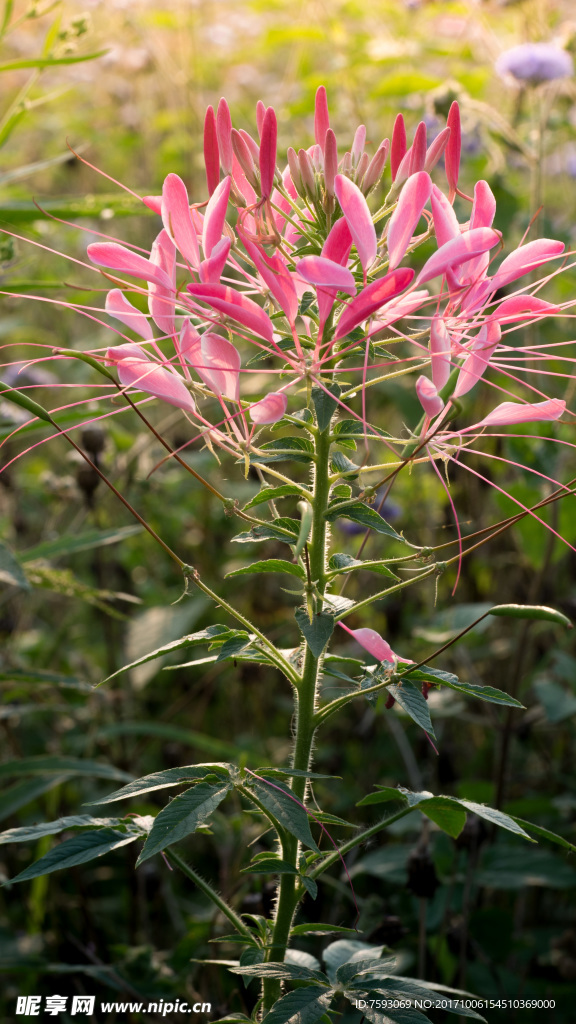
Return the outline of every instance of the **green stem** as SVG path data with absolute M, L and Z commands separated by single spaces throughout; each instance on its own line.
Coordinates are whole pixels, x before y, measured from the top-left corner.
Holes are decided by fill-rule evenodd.
M 308 546 L 310 573 L 318 594 L 316 612 L 321 612 L 327 580 L 326 565 L 327 543 L 327 522 L 325 515 L 327 509 L 330 489 L 329 474 L 330 426 L 316 435 L 316 457 L 313 502 L 313 516 L 311 538 Z M 296 712 L 296 731 L 292 767 L 303 772 L 309 770 L 316 724 L 315 714 L 322 657 L 316 658 L 307 645 L 302 675 L 298 685 Z M 294 875 L 283 875 L 279 883 L 278 898 L 271 945 L 267 954 L 267 961 L 283 961 L 288 944 L 292 922 L 302 891 Z M 263 1015 L 267 1012 L 280 994 L 280 983 L 274 979 L 264 979 L 263 984 Z M 282 857 L 290 863 L 298 865 L 300 849 L 297 839 L 290 834 L 282 838 Z M 295 799 L 305 804 L 307 785 L 305 776 L 293 777 L 291 786 Z
M 409 814 L 415 809 L 411 806 L 407 806 L 397 813 L 382 820 L 359 833 L 346 842 L 339 846 L 339 848 L 329 855 L 315 868 L 309 872 L 309 876 L 314 879 L 318 877 L 336 863 L 339 862 L 344 855 L 380 831 Z
M 189 865 L 176 853 L 172 850 L 165 850 L 165 855 L 169 862 L 176 866 L 217 906 L 220 911 L 230 922 L 237 931 L 252 942 L 253 936 L 250 929 L 214 889 L 211 885 L 195 872 L 193 868 Z

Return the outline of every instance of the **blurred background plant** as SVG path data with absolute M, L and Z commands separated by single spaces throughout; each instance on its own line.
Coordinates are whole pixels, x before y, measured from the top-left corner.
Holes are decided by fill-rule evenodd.
M 571 3 L 558 0 L 523 0 L 511 3 L 374 0 L 173 0 L 169 3 L 93 0 L 80 4 L 4 4 L 0 65 L 5 89 L 1 120 L 0 216 L 3 228 L 77 257 L 115 218 L 131 214 L 130 239 L 148 246 L 157 226 L 134 199 L 82 162 L 89 162 L 141 194 L 155 194 L 171 170 L 183 176 L 193 198 L 205 199 L 201 136 L 205 106 L 226 94 L 236 124 L 252 129 L 256 99 L 273 102 L 279 115 L 281 153 L 295 136 L 313 142 L 313 98 L 319 83 L 329 90 L 333 128 L 346 139 L 350 123 L 364 122 L 372 142 L 389 133 L 398 108 L 413 127 L 424 117 L 430 134 L 441 128 L 453 98 L 461 102 L 466 157 L 460 187 L 486 177 L 497 197 L 498 224 L 512 247 L 542 205 L 533 233 L 564 239 L 573 249 L 576 231 L 576 85 L 568 64 L 576 39 Z M 14 407 L 1 407 L 4 471 L 0 477 L 2 687 L 3 776 L 0 815 L 4 827 L 63 816 L 108 789 L 112 770 L 142 774 L 194 760 L 247 756 L 272 761 L 285 758 L 286 708 L 263 667 L 158 671 L 157 661 L 94 693 L 90 686 L 139 654 L 212 621 L 202 598 L 174 605 L 179 583 L 171 569 L 60 442 L 41 443 L 20 462 L 22 446 L 43 441 L 48 432 L 37 425 L 15 439 Z M 364 939 L 388 943 L 430 979 L 466 986 L 482 995 L 556 998 L 555 1022 L 570 1024 L 576 992 L 575 867 L 544 844 L 532 850 L 489 835 L 472 819 L 457 843 L 432 827 L 422 836 L 418 818 L 401 821 L 393 842 L 360 852 L 352 865 Z M 321 787 L 323 806 L 338 815 L 376 780 L 484 800 L 574 839 L 576 658 L 570 642 L 541 624 L 515 632 L 476 629 L 453 652 L 446 667 L 472 682 L 497 685 L 522 699 L 526 713 L 465 706 L 456 693 L 429 695 L 440 727 L 438 759 L 401 712 L 355 706 L 318 753 L 318 770 L 346 776 L 346 782 Z M 200 974 L 190 958 L 211 955 L 212 911 L 208 904 L 153 860 L 134 874 L 132 848 L 68 874 L 36 879 L 28 893 L 0 893 L 0 964 L 5 972 L 3 1019 L 10 1019 L 16 994 L 70 992 L 211 999 L 215 1012 L 247 1009 L 253 993 L 205 966 Z M 498 587 L 498 600 L 552 603 L 576 618 L 575 554 L 529 519 L 466 563 L 454 611 L 436 611 L 434 587 L 388 605 L 369 623 L 416 658 L 479 615 Z M 71 284 L 82 302 L 103 305 L 94 276 L 7 235 L 2 245 L 2 343 L 12 345 L 6 382 L 27 378 L 50 408 L 67 404 L 66 387 L 86 378 L 73 365 L 60 380 L 41 363 L 23 368 L 33 343 L 83 349 L 108 344 L 105 330 L 68 309 L 42 303 L 44 294 L 69 300 Z M 81 444 L 144 513 L 212 581 L 234 566 L 233 525 L 169 463 L 153 473 L 162 455 L 124 412 L 76 434 Z M 496 457 L 506 457 L 560 480 L 573 460 L 570 447 L 510 438 L 494 442 L 487 477 L 527 505 L 546 497 L 549 485 L 536 476 L 528 483 Z M 256 830 L 237 809 L 233 835 L 222 828 L 194 840 L 195 862 L 228 896 Z M 433 474 L 402 482 L 393 498 L 407 530 L 427 517 L 420 543 L 455 536 L 446 497 Z M 469 533 L 518 510 L 507 497 L 456 468 L 450 472 L 452 491 Z M 287 645 L 295 640 L 276 603 L 274 577 L 237 587 L 248 609 Z M 335 878 L 319 894 L 334 924 L 352 925 L 355 915 L 345 883 Z M 392 404 L 380 413 L 400 425 L 420 417 L 412 388 L 399 386 Z M 576 546 L 573 496 L 544 513 L 554 528 Z M 12 876 L 30 859 L 25 847 L 2 847 L 0 871 Z M 179 413 L 157 410 L 158 422 L 175 445 L 182 442 Z M 562 303 L 573 298 L 574 276 L 559 276 L 546 297 Z M 207 451 L 190 456 L 196 469 L 218 483 L 222 473 Z M 242 910 L 268 914 L 270 896 L 264 882 L 259 896 L 247 896 Z M 546 328 L 550 345 L 571 340 L 570 318 Z M 545 74 L 533 48 L 518 59 L 513 48 L 526 43 L 548 45 Z M 81 231 L 39 214 L 32 197 L 52 215 L 81 224 Z M 240 500 L 257 490 L 257 480 L 234 485 Z M 440 580 L 441 608 L 447 605 L 453 580 Z M 513 1020 L 541 1020 L 542 1011 L 521 1010 Z M 80 421 L 72 407 L 58 415 L 62 425 Z M 37 304 L 17 298 L 35 282 Z M 319 906 L 309 902 L 310 919 L 321 919 Z M 33 854 L 44 853 L 51 839 L 41 839 Z M 546 366 L 548 391 L 557 366 Z M 96 387 L 90 412 L 99 412 Z

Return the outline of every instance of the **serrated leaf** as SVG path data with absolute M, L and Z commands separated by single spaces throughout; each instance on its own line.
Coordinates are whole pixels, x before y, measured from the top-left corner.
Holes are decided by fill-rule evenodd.
M 325 1014 L 330 1004 L 332 997 L 332 992 L 318 986 L 307 986 L 295 990 L 280 998 L 263 1018 L 263 1024 L 313 1024 Z
M 320 972 L 312 970 L 304 966 L 285 962 L 270 962 L 255 964 L 241 964 L 229 969 L 231 973 L 254 977 L 265 977 L 283 980 L 310 980 L 327 982 L 327 978 Z
M 243 634 L 234 637 L 228 640 L 219 647 L 219 652 L 216 659 L 217 663 L 237 656 L 249 646 L 253 641 L 253 637 L 247 634 Z
M 254 526 L 250 531 L 234 536 L 231 541 L 238 543 L 254 543 L 272 539 L 282 541 L 288 544 L 295 544 L 298 538 L 300 527 L 300 521 L 285 517 L 278 517 L 269 524 Z
M 269 559 L 251 563 L 253 564 L 226 573 L 226 578 L 234 577 L 242 575 L 264 573 L 282 573 L 291 575 L 302 579 L 306 578 L 303 568 L 299 565 L 280 559 Z
M 333 522 L 340 518 L 345 518 L 358 523 L 379 533 L 388 536 L 397 541 L 405 544 L 405 539 L 395 531 L 374 509 L 360 502 L 356 502 L 339 508 L 337 506 L 327 511 L 325 517 L 329 522 Z
M 210 815 L 227 795 L 231 785 L 210 785 L 202 781 L 170 802 L 157 816 L 148 838 L 137 860 L 137 866 L 157 853 L 174 844 L 195 831 Z
M 124 666 L 102 681 L 107 683 L 121 674 L 148 662 L 162 657 L 173 652 L 202 644 L 207 644 L 219 637 L 224 639 L 224 635 L 234 633 L 229 627 L 215 623 L 203 630 L 182 637 L 159 647 Z
M 298 625 L 314 657 L 319 658 L 324 650 L 332 635 L 335 626 L 334 617 L 324 612 L 314 614 L 311 622 L 306 611 L 300 608 L 295 610 L 295 617 Z
M 313 460 L 314 454 L 313 444 L 306 438 L 292 436 L 281 438 L 265 443 L 259 447 L 258 454 L 250 453 L 250 464 L 266 464 L 289 460 L 295 462 L 307 463 Z
M 336 383 L 326 384 L 326 389 L 318 387 L 313 387 L 311 393 L 315 411 L 318 428 L 323 433 L 329 426 L 332 418 L 338 406 L 337 400 L 340 396 L 341 392 L 340 386 Z
M 382 575 L 397 581 L 399 577 L 391 571 L 383 561 L 375 560 L 360 560 L 344 553 L 337 553 L 332 555 L 329 561 L 329 567 L 340 574 L 348 573 L 356 569 L 361 569 Z
M 434 797 L 433 799 L 425 801 L 420 805 L 420 809 L 428 818 L 436 823 L 441 830 L 445 832 L 453 838 L 457 838 L 462 831 L 466 823 L 466 812 L 461 806 L 457 806 L 451 801 L 446 800 L 441 797 Z
M 363 806 L 381 803 L 386 803 L 396 801 L 406 803 L 406 796 L 400 791 L 392 787 L 378 787 L 377 792 L 369 793 L 358 802 L 355 806 Z
M 305 493 L 303 489 L 294 484 L 286 484 L 275 487 L 265 487 L 248 502 L 243 507 L 243 511 L 269 501 L 274 501 L 282 497 L 289 496 L 295 496 L 302 497 Z
M 408 682 L 404 682 L 401 684 L 392 684 L 387 688 L 389 693 L 393 696 L 401 708 L 427 733 L 435 739 L 435 736 L 430 716 L 428 703 L 423 696 L 419 689 Z
M 356 930 L 352 928 L 342 926 L 332 925 L 325 923 L 307 923 L 293 926 L 291 930 L 291 936 L 297 936 L 331 934 L 357 934 Z
M 131 782 L 127 785 L 107 796 L 91 802 L 86 806 L 106 804 L 127 798 L 202 779 L 211 774 L 221 776 L 223 780 L 229 777 L 229 771 L 231 766 L 227 763 L 209 763 L 178 767 L 154 773 Z
M 468 811 L 504 829 L 512 832 L 532 842 L 535 842 L 521 826 L 510 816 L 501 811 L 464 799 L 459 799 L 457 802 Z
M 571 629 L 573 625 L 570 619 L 565 615 L 555 609 L 546 606 L 507 604 L 494 606 L 488 611 L 491 616 L 551 621 Z
M 21 556 L 23 562 L 60 557 L 86 550 L 90 550 L 117 543 L 142 532 L 143 528 L 139 525 L 135 524 L 119 528 L 107 530 L 93 530 L 82 533 L 75 536 L 65 535 L 55 540 L 42 543 L 23 552 Z
M 22 567 L 15 556 L 6 545 L 0 542 L 0 581 L 14 587 L 23 590 L 31 590 L 30 584 Z
M 311 877 L 306 875 L 301 875 L 301 881 L 304 887 L 313 900 L 317 899 L 318 891 L 318 885 L 316 881 Z
M 63 817 L 55 821 L 40 823 L 35 825 L 15 828 L 0 833 L 0 845 L 20 842 L 35 841 L 45 836 L 59 833 L 67 829 L 88 827 L 92 828 L 115 827 L 120 823 L 120 819 L 98 819 L 88 815 L 74 815 Z
M 310 291 L 305 291 L 301 298 L 299 307 L 298 312 L 299 316 L 303 316 L 307 313 L 311 306 L 313 306 L 316 300 L 316 297 L 314 293 Z
M 323 958 L 328 970 L 329 976 L 331 972 L 334 977 L 338 968 L 345 963 L 349 961 L 355 961 L 366 958 L 370 956 L 375 958 L 380 956 L 383 951 L 383 946 L 375 946 L 358 940 L 350 939 L 341 939 L 329 944 L 324 951 Z
M 298 870 L 291 864 L 279 858 L 271 857 L 265 859 L 254 861 L 245 868 L 242 869 L 242 873 L 271 874 L 289 874 L 298 875 Z
M 120 847 L 127 845 L 139 838 L 138 834 L 127 835 L 113 829 L 104 828 L 91 831 L 85 831 L 60 844 L 15 877 L 10 880 L 10 884 L 24 881 L 59 870 L 68 869 L 72 867 L 92 860 Z
M 331 456 L 331 464 L 332 470 L 350 479 L 355 479 L 358 475 L 360 471 L 360 467 L 347 458 L 342 452 L 334 451 Z
M 347 985 L 357 976 L 367 973 L 375 973 L 378 971 L 384 971 L 387 973 L 394 968 L 396 961 L 396 955 L 384 957 L 385 958 L 370 956 L 358 959 L 353 959 L 344 963 L 337 968 L 336 973 L 337 981 L 342 984 Z
M 318 848 L 310 829 L 310 824 L 307 812 L 301 804 L 292 794 L 289 788 L 279 780 L 269 784 L 251 777 L 249 787 L 254 793 L 262 804 L 287 832 L 295 836 L 306 846 L 319 853 Z
M 515 822 L 527 831 L 546 839 L 555 844 L 567 849 L 576 854 L 576 846 L 563 837 L 547 829 L 525 820 L 516 816 L 511 816 Z

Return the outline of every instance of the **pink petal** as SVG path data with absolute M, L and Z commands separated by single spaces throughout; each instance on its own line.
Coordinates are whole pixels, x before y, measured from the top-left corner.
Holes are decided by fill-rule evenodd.
M 427 290 L 419 290 L 400 298 L 389 303 L 386 308 L 385 315 L 382 319 L 378 318 L 373 321 L 373 328 L 381 330 L 402 318 L 409 315 L 429 298 L 429 294 Z
M 154 282 L 168 288 L 172 287 L 171 281 L 163 271 L 149 262 L 146 258 L 132 251 L 117 243 L 92 243 L 87 248 L 87 253 L 91 261 L 97 265 L 146 280 Z
M 332 227 L 324 243 L 322 250 L 322 256 L 343 266 L 347 264 L 353 242 L 351 233 L 345 218 L 339 218 Z
M 334 337 L 335 341 L 342 338 L 407 287 L 413 279 L 414 271 L 409 268 L 402 268 L 386 275 L 367 286 L 354 298 L 344 310 L 339 320 Z
M 390 218 L 387 236 L 390 270 L 395 269 L 401 261 L 404 256 L 432 189 L 432 182 L 427 172 L 420 172 L 411 176 L 402 188 L 396 209 Z
M 452 206 L 448 200 L 437 186 L 433 184 L 431 194 L 431 206 L 435 231 L 438 247 L 442 246 L 452 239 L 460 235 L 460 226 Z
M 173 243 L 166 231 L 162 230 L 155 240 L 152 246 L 150 259 L 152 264 L 157 265 L 170 281 L 170 287 L 165 287 L 154 282 L 149 282 L 149 310 L 155 322 L 164 335 L 169 336 L 173 334 L 174 330 L 175 296 L 175 275 L 176 251 Z
M 206 332 L 201 338 L 200 362 L 194 366 L 202 380 L 209 386 L 214 393 L 228 398 L 234 401 L 238 401 L 239 395 L 239 372 L 241 363 L 240 354 L 233 344 L 219 335 Z
M 505 402 L 498 406 L 482 420 L 469 429 L 484 426 L 496 426 L 518 424 L 526 422 L 547 421 L 559 419 L 565 411 L 566 403 L 559 399 L 553 399 L 534 404 L 523 404 L 512 402 Z
M 501 338 L 501 331 L 497 321 L 491 320 L 483 325 L 473 343 L 472 350 L 465 360 L 460 371 L 453 394 L 453 398 L 458 398 L 469 392 L 483 375 L 488 365 L 493 353 Z
M 392 137 L 390 156 L 392 181 L 395 181 L 398 169 L 406 153 L 407 144 L 406 139 L 406 130 L 403 115 L 399 112 L 395 120 Z
M 430 343 L 432 376 L 434 384 L 438 390 L 442 389 L 447 382 L 451 371 L 450 361 L 451 351 L 451 340 L 444 321 L 441 317 L 433 317 L 431 324 Z
M 259 425 L 274 423 L 278 421 L 284 416 L 287 406 L 287 398 L 285 394 L 275 392 L 271 392 L 260 401 L 250 406 L 248 411 L 253 422 Z
M 192 365 L 199 361 L 201 350 L 201 336 L 195 327 L 191 324 L 190 320 L 185 320 L 182 326 L 179 337 L 176 338 L 176 348 L 180 356 L 185 359 Z
M 377 237 L 371 215 L 365 198 L 361 191 L 350 179 L 338 174 L 335 178 L 335 192 L 354 241 L 363 268 L 365 272 L 374 260 L 377 254 Z
M 119 379 L 123 387 L 134 387 L 145 393 L 161 399 L 174 406 L 191 412 L 195 412 L 195 404 L 182 379 L 170 370 L 151 361 L 143 349 L 134 343 L 107 349 L 106 360 L 116 365 Z
M 531 295 L 517 295 L 506 298 L 495 310 L 493 316 L 501 324 L 524 320 L 529 320 L 539 316 L 558 314 L 559 310 L 558 306 Z
M 491 227 L 493 222 L 496 210 L 496 201 L 491 189 L 486 181 L 480 180 L 475 184 L 474 191 L 474 198 L 469 227 L 472 229 L 480 227 Z
M 389 139 L 384 139 L 368 166 L 362 182 L 362 190 L 365 195 L 375 186 L 382 176 L 390 147 Z
M 356 294 L 356 287 L 353 274 L 347 268 L 324 257 L 312 255 L 307 256 L 296 262 L 296 268 L 299 274 L 309 283 L 315 286 L 343 291 L 352 296 Z
M 205 117 L 204 128 L 204 155 L 208 192 L 211 195 L 217 186 L 220 178 L 220 158 L 216 122 L 213 106 L 209 105 L 207 109 Z
M 211 257 L 201 263 L 199 269 L 200 279 L 202 283 L 219 283 L 221 276 L 229 255 L 232 241 L 228 238 L 222 238 L 220 242 L 213 248 Z
M 239 133 L 251 154 L 255 162 L 259 162 L 259 145 L 245 129 L 240 129 Z
M 227 175 L 217 187 L 211 197 L 206 208 L 203 227 L 202 243 L 205 259 L 210 258 L 214 248 L 221 240 L 223 232 L 231 186 L 231 177 Z
M 324 176 L 326 193 L 331 197 L 335 195 L 334 186 L 338 165 L 337 143 L 335 135 L 331 128 L 327 130 L 325 137 L 324 160 Z
M 237 191 L 245 198 L 248 209 L 255 206 L 258 200 L 256 192 L 252 185 L 248 180 L 239 162 L 235 152 L 233 152 L 233 160 L 232 177 Z M 246 220 L 252 220 L 252 215 L 245 213 L 244 216 Z
M 229 107 L 225 99 L 221 98 L 218 105 L 216 116 L 216 126 L 217 136 L 220 158 L 220 162 L 225 175 L 229 175 L 232 170 L 232 151 L 231 132 L 232 128 L 231 117 Z
M 447 269 L 457 267 L 473 257 L 485 252 L 500 242 L 500 235 L 491 228 L 478 228 L 464 232 L 443 245 L 428 259 L 418 277 L 417 282 L 420 284 L 445 273 Z
M 232 143 L 234 153 L 247 179 L 253 187 L 257 185 L 257 179 L 254 161 L 251 151 L 241 133 L 233 128 L 232 131 Z
M 389 644 L 374 630 L 366 627 L 353 630 L 340 621 L 339 625 L 355 638 L 354 639 L 379 661 L 385 661 L 393 664 L 395 661 L 406 662 L 409 660 L 401 658 L 393 652 Z
M 522 246 L 506 257 L 496 273 L 491 280 L 491 285 L 493 292 L 561 254 L 565 249 L 564 243 L 550 239 L 545 238 L 532 241 Z
M 326 90 L 324 86 L 319 86 L 316 93 L 315 102 L 315 116 L 314 121 L 315 141 L 321 147 L 322 153 L 324 150 L 326 133 L 330 126 Z
M 188 292 L 214 309 L 242 324 L 254 333 L 272 343 L 273 339 L 273 324 L 268 316 L 255 302 L 232 287 L 219 284 L 200 284 L 192 283 L 187 285 Z
M 447 144 L 445 152 L 445 163 L 446 175 L 450 190 L 450 195 L 453 200 L 458 184 L 461 150 L 461 129 L 459 105 L 455 100 L 451 105 L 447 120 L 447 125 L 450 129 L 450 137 Z
M 416 381 L 415 389 L 420 402 L 427 416 L 432 418 L 438 415 L 444 407 L 444 402 L 440 396 L 434 384 L 426 376 L 422 375 Z
M 172 173 L 167 176 L 164 182 L 162 194 L 162 219 L 165 228 L 184 258 L 193 268 L 197 268 L 199 263 L 199 254 L 196 230 L 192 220 L 188 196 L 185 184 L 178 175 Z
M 262 198 L 268 198 L 272 191 L 276 169 L 277 141 L 277 121 L 275 112 L 273 107 L 268 107 L 265 114 L 262 128 L 259 158 L 261 191 Z
M 144 196 L 143 199 L 144 204 L 150 209 L 157 214 L 161 216 L 162 196 Z
M 106 312 L 122 322 L 141 336 L 144 340 L 149 341 L 153 339 L 153 333 L 146 315 L 136 308 L 127 300 L 122 291 L 118 289 L 113 289 L 107 294 L 105 305 Z
M 426 160 L 427 144 L 427 132 L 425 123 L 422 120 L 418 125 L 415 133 L 411 150 L 411 159 L 409 172 L 410 176 L 424 170 L 424 165 Z
M 445 150 L 450 134 L 450 128 L 446 127 L 435 138 L 427 149 L 424 166 L 424 170 L 429 172 L 435 167 Z
M 294 325 L 298 312 L 298 297 L 293 277 L 279 255 L 268 256 L 264 250 L 258 246 L 239 228 L 238 233 L 247 252 L 255 264 L 256 268 L 272 294 L 286 315 L 291 325 Z
M 262 100 L 258 100 L 256 106 L 256 120 L 258 132 L 261 138 L 263 127 L 264 118 L 266 111 L 266 107 Z
M 357 166 L 364 151 L 366 136 L 366 129 L 365 125 L 361 125 L 356 129 L 351 152 L 353 166 Z

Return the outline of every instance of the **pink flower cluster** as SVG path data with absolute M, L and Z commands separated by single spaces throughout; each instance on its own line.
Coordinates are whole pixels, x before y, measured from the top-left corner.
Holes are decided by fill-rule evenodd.
M 289 390 L 304 379 L 322 388 L 339 372 L 339 362 L 354 349 L 366 349 L 367 339 L 434 302 L 426 344 L 417 346 L 419 355 L 430 358 L 431 376 L 421 375 L 414 386 L 425 414 L 421 437 L 438 432 L 453 403 L 475 386 L 502 349 L 502 326 L 545 317 L 558 309 L 526 289 L 497 301 L 497 292 L 563 253 L 563 243 L 543 238 L 519 246 L 492 271 L 492 260 L 503 241 L 494 226 L 495 199 L 486 181 L 476 183 L 468 221 L 459 223 L 454 208 L 460 165 L 460 117 L 457 103 L 452 104 L 445 129 L 428 145 L 425 122 L 419 124 L 409 147 L 402 115 L 397 116 L 390 141 L 385 138 L 369 156 L 364 125 L 357 128 L 351 149 L 341 156 L 330 122 L 325 89 L 317 92 L 314 123 L 315 143 L 307 149 L 288 148 L 286 166 L 278 168 L 276 115 L 273 108 L 257 105 L 258 138 L 234 127 L 226 100 L 207 110 L 203 140 L 209 201 L 191 203 L 183 180 L 169 173 L 160 195 L 143 201 L 161 217 L 163 226 L 146 257 L 116 242 L 94 243 L 87 252 L 97 266 L 147 283 L 148 313 L 135 308 L 124 292 L 139 289 L 121 281 L 108 295 L 105 309 L 142 339 L 108 348 L 105 360 L 116 367 L 120 383 L 178 407 L 199 422 L 204 436 L 232 451 L 251 446 L 257 427 L 279 421 L 287 411 Z M 259 349 L 264 360 L 269 357 L 288 381 L 253 403 L 242 398 L 240 383 L 246 341 Z M 558 418 L 565 408 L 562 400 L 548 399 L 536 403 L 503 402 L 472 428 Z M 433 236 L 437 247 L 418 273 L 403 264 L 417 246 Z M 208 396 L 217 399 L 223 416 L 215 426 L 200 413 L 200 402 Z M 390 186 L 382 205 L 373 213 L 367 200 L 382 184 L 390 160 Z M 442 157 L 444 161 L 447 194 L 430 177 Z M 435 296 L 425 286 L 435 281 Z

